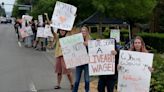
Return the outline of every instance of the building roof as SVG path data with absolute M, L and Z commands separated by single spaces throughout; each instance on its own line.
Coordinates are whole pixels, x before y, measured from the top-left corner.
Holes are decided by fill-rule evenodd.
M 77 24 L 78 26 L 86 24 L 99 24 L 100 22 L 100 20 L 101 14 L 97 12 L 95 13 L 83 21 Z M 102 20 L 102 24 L 124 24 L 125 22 L 125 21 L 117 19 L 111 19 L 107 17 L 103 17 Z

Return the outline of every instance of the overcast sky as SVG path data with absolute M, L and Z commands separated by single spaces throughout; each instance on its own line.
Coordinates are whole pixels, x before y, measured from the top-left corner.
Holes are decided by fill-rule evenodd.
M 15 0 L 0 0 L 0 4 L 2 4 L 3 1 L 4 3 L 5 4 L 14 4 Z M 11 12 L 12 11 L 13 5 L 4 5 L 4 7 L 6 12 Z

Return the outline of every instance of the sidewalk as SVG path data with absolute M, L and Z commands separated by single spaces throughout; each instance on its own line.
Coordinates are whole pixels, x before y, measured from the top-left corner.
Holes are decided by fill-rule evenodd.
M 91 80 L 90 85 L 90 92 L 97 92 L 97 87 L 98 81 L 97 77 L 91 77 L 90 80 Z M 54 66 L 55 64 L 54 57 L 55 59 L 54 54 L 54 50 L 47 50 L 45 54 L 45 55 L 51 64 L 52 63 Z M 82 80 L 79 86 L 79 91 L 77 92 L 85 92 L 84 86 L 85 84 Z M 73 78 L 75 74 L 73 70 Z M 82 74 L 82 76 L 83 76 L 83 75 Z M 83 77 L 82 78 L 83 80 Z M 56 92 L 56 91 L 55 90 L 55 92 Z M 58 92 L 59 92 L 59 91 L 58 90 Z M 61 92 L 62 92 L 62 91 L 61 90 Z M 67 90 L 67 92 L 68 92 L 68 91 Z

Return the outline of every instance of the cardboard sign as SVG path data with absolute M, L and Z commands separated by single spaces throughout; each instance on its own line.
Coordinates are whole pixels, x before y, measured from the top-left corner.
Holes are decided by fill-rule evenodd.
M 27 26 L 29 27 L 25 27 L 25 31 L 29 36 L 33 35 L 33 32 L 31 26 Z
M 45 29 L 44 32 L 46 37 L 53 37 L 53 35 L 51 31 L 51 26 L 49 25 L 45 25 Z
M 83 43 L 84 41 L 81 33 L 77 34 L 74 35 L 70 36 L 69 36 L 59 39 L 62 50 L 63 56 L 64 56 L 64 60 L 66 65 L 66 68 L 74 68 L 74 67 L 86 64 L 90 63 L 89 62 L 89 56 L 88 56 L 86 48 Z
M 138 52 L 130 51 L 121 50 L 119 56 L 119 64 L 121 67 L 120 71 L 119 69 L 118 84 L 118 92 L 149 92 L 150 82 L 151 77 L 151 73 L 148 68 L 148 67 L 152 67 L 153 58 L 153 54 L 147 53 Z
M 111 51 L 115 49 L 114 48 L 115 43 L 114 39 L 105 39 L 103 40 L 98 40 L 100 41 L 94 40 L 90 40 L 88 44 L 89 52 L 90 61 L 89 64 L 89 75 L 111 75 L 115 73 L 115 56 L 111 54 Z
M 22 18 L 23 19 L 28 22 L 30 22 L 31 21 L 33 17 L 28 15 L 23 15 Z
M 28 37 L 29 36 L 27 32 L 26 33 L 25 29 L 21 28 L 20 30 L 19 28 L 19 32 L 22 38 Z
M 39 25 L 42 26 L 43 24 L 43 15 L 38 15 L 38 17 Z
M 47 36 L 46 37 L 44 30 L 45 32 L 45 28 L 43 27 L 38 27 L 37 30 L 37 37 L 39 37 L 46 38 Z
M 76 11 L 77 11 L 77 8 L 71 5 L 57 1 L 56 3 L 52 17 L 52 25 L 56 28 L 65 30 L 70 31 L 71 31 L 72 28 L 74 23 Z
M 116 42 L 120 42 L 120 30 L 118 29 L 111 29 L 110 36 L 110 38 L 115 38 L 116 40 Z

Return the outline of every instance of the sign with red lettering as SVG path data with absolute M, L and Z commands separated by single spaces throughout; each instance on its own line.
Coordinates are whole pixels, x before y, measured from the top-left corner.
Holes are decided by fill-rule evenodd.
M 88 44 L 89 54 L 90 59 L 89 66 L 89 75 L 111 75 L 115 73 L 115 56 L 111 54 L 111 51 L 115 49 L 114 48 L 115 43 L 114 39 L 106 39 L 102 40 L 90 40 Z
M 78 34 L 73 35 L 62 38 L 59 39 L 62 50 L 63 55 L 66 66 L 66 68 L 74 68 L 74 67 L 86 64 L 90 63 L 89 62 L 89 56 L 88 56 L 86 48 L 83 43 L 84 42 L 83 38 L 82 33 L 78 33 Z
M 71 30 L 73 26 L 76 15 L 77 8 L 75 6 L 61 2 L 57 1 L 55 7 L 52 17 L 52 23 L 53 27 L 60 29 L 67 30 L 67 31 L 71 31 Z
M 151 73 L 149 69 L 148 68 L 148 67 L 152 67 L 153 57 L 154 55 L 150 53 L 146 53 L 140 52 L 131 51 L 121 50 L 119 56 L 119 64 L 121 67 L 119 71 L 118 78 L 118 92 L 149 92 L 150 82 L 151 77 Z

